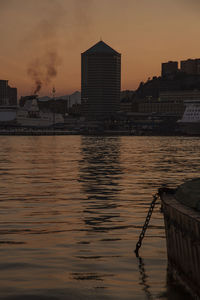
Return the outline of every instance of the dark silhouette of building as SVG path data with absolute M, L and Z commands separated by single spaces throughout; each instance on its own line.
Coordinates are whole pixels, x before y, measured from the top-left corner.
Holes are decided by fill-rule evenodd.
M 181 61 L 181 71 L 189 75 L 200 75 L 200 59 L 187 59 L 189 60 L 185 60 Z
M 82 113 L 84 117 L 88 120 L 103 120 L 111 118 L 119 109 L 120 100 L 121 78 L 121 54 L 117 52 L 105 43 L 102 41 L 100 41 L 85 52 L 81 54 L 81 70 L 82 74 L 81 79 L 81 95 Z
M 8 80 L 0 80 L 0 105 L 17 105 L 17 89 L 15 88 L 11 88 L 8 84 Z
M 8 93 L 9 105 L 17 106 L 17 88 L 13 88 L 9 86 L 8 87 Z
M 0 105 L 7 105 L 8 103 L 8 81 L 6 80 L 0 80 Z
M 178 62 L 176 61 L 168 61 L 170 62 L 162 63 L 162 77 L 163 77 L 167 76 L 172 75 L 178 72 Z

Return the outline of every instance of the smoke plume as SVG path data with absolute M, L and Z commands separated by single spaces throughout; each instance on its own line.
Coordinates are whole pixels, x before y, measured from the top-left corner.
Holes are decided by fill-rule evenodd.
M 46 0 L 42 2 L 40 7 L 45 13 L 41 19 L 35 27 L 29 34 L 24 41 L 26 43 L 31 45 L 35 50 L 36 55 L 30 62 L 27 69 L 27 73 L 29 77 L 33 80 L 34 84 L 34 93 L 38 93 L 44 86 L 48 86 L 57 75 L 58 71 L 58 68 L 62 61 L 60 51 L 61 48 L 59 38 L 59 33 L 63 19 L 66 17 L 66 13 L 65 9 L 62 4 L 63 1 L 55 0 Z
M 38 92 L 49 85 L 58 75 L 59 68 L 62 60 L 62 72 L 64 67 L 64 59 L 68 59 L 72 51 L 79 49 L 81 40 L 85 37 L 86 32 L 88 37 L 91 25 L 91 6 L 94 0 L 7 0 L 0 0 L 0 9 L 1 23 L 6 24 L 0 27 L 0 31 L 5 41 L 12 40 L 13 36 L 13 49 L 18 47 L 14 54 L 18 53 L 17 59 L 22 66 L 26 63 L 26 71 L 28 76 L 33 82 L 33 86 L 34 92 Z M 9 28 L 9 34 L 5 34 L 5 28 Z M 70 72 L 67 67 L 65 72 Z M 11 20 L 11 26 L 8 20 Z
M 56 51 L 52 50 L 45 53 L 44 56 L 36 58 L 31 62 L 28 68 L 27 72 L 34 82 L 35 86 L 34 90 L 34 94 L 38 93 L 41 89 L 42 89 L 43 85 L 48 86 L 56 76 L 58 67 L 60 65 L 61 61 L 61 60 Z

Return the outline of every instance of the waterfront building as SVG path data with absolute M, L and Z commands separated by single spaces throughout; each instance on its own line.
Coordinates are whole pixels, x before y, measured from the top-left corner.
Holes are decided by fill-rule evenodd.
M 9 86 L 8 87 L 8 97 L 9 105 L 13 106 L 17 106 L 17 88 L 13 88 Z
M 19 108 L 17 112 L 17 123 L 22 126 L 26 127 L 45 128 L 51 127 L 59 124 L 62 125 L 64 124 L 64 119 L 62 115 L 58 113 L 54 112 L 47 111 L 41 110 L 40 109 L 38 105 L 38 100 L 37 95 L 31 95 L 25 97 L 24 106 Z
M 132 99 L 123 99 L 122 101 L 121 99 L 120 106 L 120 112 L 131 112 L 133 109 L 133 103 Z
M 96 120 L 100 121 L 108 119 L 116 114 L 119 109 L 120 101 L 121 77 L 121 54 L 116 51 L 102 41 L 99 42 L 81 54 L 81 97 L 82 113 L 86 120 Z
M 198 90 L 181 90 L 177 91 L 163 91 L 159 93 L 159 99 L 147 99 L 138 101 L 138 105 L 137 110 L 140 113 L 156 113 L 169 114 L 177 115 L 178 117 L 182 116 L 185 110 L 186 106 L 185 102 L 190 101 L 199 102 L 200 98 L 200 91 Z
M 160 102 L 169 102 L 180 103 L 184 103 L 184 101 L 193 100 L 200 100 L 200 91 L 198 90 L 179 90 L 177 91 L 166 91 L 160 92 L 159 97 Z
M 11 88 L 8 84 L 8 80 L 0 80 L 0 106 L 11 105 L 17 106 L 17 89 L 15 88 Z
M 0 80 L 0 126 L 6 126 L 4 125 L 14 124 L 16 120 L 16 114 L 17 96 L 17 89 L 15 88 L 11 88 L 8 84 L 8 80 Z
M 186 108 L 184 113 L 182 117 L 178 122 L 182 132 L 191 135 L 189 134 L 199 135 L 200 133 L 200 100 L 192 100 L 188 101 L 185 101 Z
M 0 103 L 1 107 L 3 105 L 8 105 L 8 80 L 0 80 Z
M 171 102 L 165 101 L 167 102 L 161 101 L 163 102 L 158 101 L 150 102 L 145 101 L 141 101 L 138 105 L 138 111 L 139 113 L 154 114 L 162 114 L 162 115 L 166 114 L 175 115 L 173 116 L 181 117 L 183 114 L 184 113 L 185 107 L 184 103 L 179 103 Z

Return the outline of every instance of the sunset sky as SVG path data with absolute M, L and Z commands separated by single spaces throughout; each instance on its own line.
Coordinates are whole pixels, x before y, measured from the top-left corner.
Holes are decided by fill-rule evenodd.
M 200 40 L 199 36 L 200 22 L 200 0 L 87 0 L 0 0 L 0 29 L 1 37 L 0 60 L 0 79 L 7 79 L 12 87 L 18 87 L 18 96 L 33 93 L 35 86 L 34 80 L 40 76 L 42 83 L 41 95 L 50 95 L 54 84 L 57 95 L 64 95 L 80 89 L 81 57 L 79 55 L 101 39 L 122 54 L 122 89 L 136 89 L 141 81 L 146 81 L 149 76 L 160 75 L 161 63 L 170 60 L 179 60 L 200 57 Z M 47 68 L 49 72 L 46 76 Z

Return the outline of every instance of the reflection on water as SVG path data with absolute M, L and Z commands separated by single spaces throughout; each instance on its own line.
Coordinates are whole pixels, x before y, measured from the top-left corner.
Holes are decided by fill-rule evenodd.
M 185 295 L 166 283 L 166 268 L 167 264 L 164 225 L 159 203 L 156 206 L 140 252 L 142 259 L 135 258 L 134 250 L 153 195 L 162 184 L 176 185 L 189 178 L 197 176 L 200 168 L 198 138 L 148 137 L 103 137 L 55 136 L 53 137 L 1 137 L 0 158 L 0 270 L 0 299 L 88 299 L 128 300 L 159 299 L 184 299 Z
M 143 259 L 140 257 L 138 257 L 138 262 L 139 270 L 141 277 L 141 281 L 140 283 L 142 287 L 143 285 L 143 289 L 145 293 L 146 297 L 146 299 L 150 299 L 149 300 L 153 299 L 153 297 L 150 291 L 150 287 L 147 282 L 148 277 L 145 270 L 145 265 Z
M 103 137 L 82 137 L 81 142 L 82 158 L 80 161 L 80 179 L 83 184 L 83 191 L 88 194 L 88 199 L 99 199 L 103 198 L 108 200 L 113 199 L 120 189 L 120 175 L 122 172 L 120 166 L 120 138 L 107 139 Z
M 121 204 L 117 201 L 120 188 L 121 173 L 119 157 L 120 153 L 120 138 L 115 138 L 109 139 L 102 137 L 82 137 L 81 142 L 82 158 L 79 163 L 80 165 L 80 181 L 82 185 L 82 191 L 87 197 L 84 208 L 85 218 L 84 218 L 86 225 L 89 225 L 92 230 L 106 230 L 106 224 L 112 223 L 112 219 L 120 217 L 119 211 L 115 209 Z

